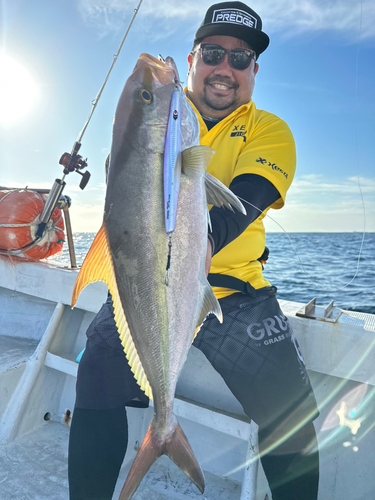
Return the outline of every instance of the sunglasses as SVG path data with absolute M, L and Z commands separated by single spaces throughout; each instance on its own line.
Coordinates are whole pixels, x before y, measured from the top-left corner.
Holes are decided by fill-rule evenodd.
M 215 44 L 205 43 L 201 43 L 198 50 L 201 50 L 202 55 L 202 59 L 204 63 L 210 66 L 216 66 L 220 64 L 223 60 L 227 53 L 229 58 L 229 63 L 232 68 L 238 70 L 244 70 L 249 67 L 252 59 L 256 57 L 256 53 L 249 49 L 238 48 L 229 50 L 225 49 L 219 45 Z

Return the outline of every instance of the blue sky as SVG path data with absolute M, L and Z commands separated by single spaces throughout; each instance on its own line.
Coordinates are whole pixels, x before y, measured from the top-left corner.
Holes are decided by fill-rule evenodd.
M 366 221 L 366 231 L 375 231 L 375 29 L 375 2 L 371 0 L 304 1 L 296 0 L 257 0 L 248 4 L 262 16 L 264 29 L 271 38 L 270 47 L 261 57 L 253 98 L 258 108 L 265 109 L 284 118 L 293 131 L 297 146 L 298 164 L 296 177 L 288 194 L 286 207 L 270 214 L 286 231 L 362 231 Z M 29 96 L 20 88 L 16 102 L 26 101 L 22 109 L 30 108 L 22 117 L 10 123 L 0 119 L 0 184 L 12 187 L 50 187 L 62 171 L 58 161 L 63 152 L 70 151 L 91 110 L 91 104 L 102 84 L 139 0 L 0 0 L 0 29 L 1 51 L 27 71 L 34 85 L 35 96 Z M 68 176 L 65 191 L 73 200 L 72 221 L 74 231 L 97 231 L 101 223 L 105 193 L 104 176 L 104 161 L 110 149 L 112 120 L 119 95 L 140 53 L 171 55 L 178 65 L 181 79 L 186 81 L 186 60 L 195 32 L 211 2 L 192 0 L 186 5 L 176 0 L 144 0 L 82 142 L 81 154 L 88 158 L 91 181 L 83 193 L 78 186 L 80 178 L 76 173 Z M 281 231 L 280 227 L 271 220 L 266 220 L 267 231 Z M 360 187 L 365 205 L 365 219 Z M 26 82 L 26 77 L 19 77 L 20 82 Z

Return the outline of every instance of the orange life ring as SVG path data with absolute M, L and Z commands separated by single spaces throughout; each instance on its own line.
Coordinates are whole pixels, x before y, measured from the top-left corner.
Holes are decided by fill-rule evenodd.
M 0 191 L 0 254 L 5 255 L 9 255 L 35 261 L 46 258 L 61 251 L 65 239 L 64 232 L 64 225 L 61 210 L 56 207 L 54 211 L 44 233 L 42 238 L 34 243 L 35 237 L 47 197 L 35 191 L 25 189 L 26 190 Z

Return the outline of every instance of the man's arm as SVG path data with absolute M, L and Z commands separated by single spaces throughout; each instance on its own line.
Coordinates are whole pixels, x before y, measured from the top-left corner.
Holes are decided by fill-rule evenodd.
M 280 198 L 280 194 L 270 181 L 260 175 L 252 174 L 243 174 L 233 179 L 229 187 L 240 199 L 243 203 L 247 212 L 246 216 L 236 210 L 233 212 L 228 209 L 213 207 L 210 212 L 212 231 L 208 236 L 212 247 L 212 255 L 216 254 L 223 248 L 240 235 L 249 225 L 257 219 L 261 212 L 270 207 L 274 202 Z

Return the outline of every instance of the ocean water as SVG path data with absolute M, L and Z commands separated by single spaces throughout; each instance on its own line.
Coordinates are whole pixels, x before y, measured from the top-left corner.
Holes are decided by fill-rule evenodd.
M 363 233 L 292 233 L 288 235 L 284 233 L 269 233 L 266 237 L 266 243 L 270 250 L 270 256 L 264 271 L 265 277 L 278 288 L 278 295 L 281 299 L 305 303 L 316 297 L 318 305 L 328 305 L 332 299 L 335 305 L 342 309 L 360 311 L 375 314 L 375 233 L 365 233 L 362 247 Z
M 270 251 L 268 262 L 265 267 L 264 272 L 265 278 L 278 288 L 278 297 L 281 299 L 305 303 L 316 297 L 318 305 L 326 306 L 333 300 L 335 306 L 342 309 L 360 311 L 375 314 L 375 233 L 365 233 L 361 254 L 359 259 L 363 233 L 292 233 L 288 235 L 284 233 L 267 233 L 266 243 Z M 73 236 L 76 255 L 77 265 L 81 265 L 96 233 L 75 233 Z M 66 243 L 61 254 L 48 259 L 49 262 L 62 266 L 70 266 L 68 247 Z

